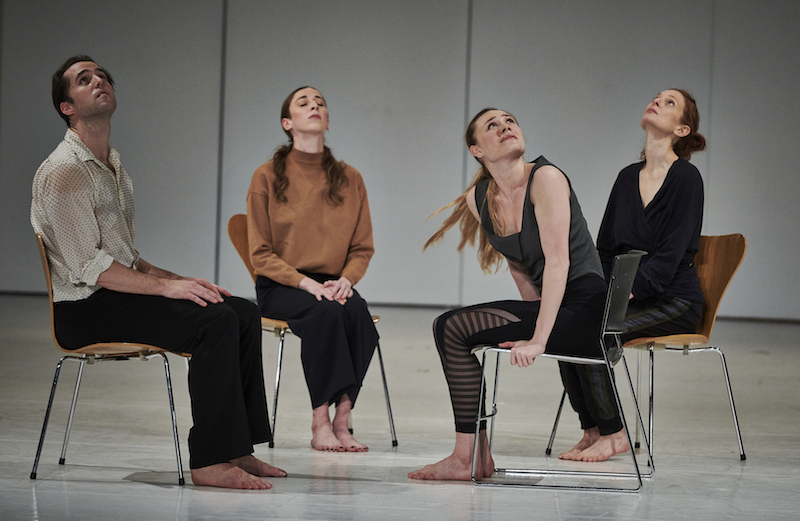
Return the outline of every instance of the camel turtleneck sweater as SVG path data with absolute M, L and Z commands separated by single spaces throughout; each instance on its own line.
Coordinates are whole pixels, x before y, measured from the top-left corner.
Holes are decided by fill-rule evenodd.
M 348 165 L 344 167 L 348 183 L 339 191 L 345 201 L 335 208 L 326 198 L 328 183 L 322 165 L 323 153 L 306 153 L 293 149 L 286 158 L 286 173 L 290 183 L 285 192 L 287 201 L 283 203 L 277 200 L 273 188 L 274 176 L 272 160 L 261 166 L 254 172 L 247 197 L 248 235 L 251 259 L 256 274 L 265 276 L 281 284 L 296 288 L 304 276 L 302 272 L 344 276 L 355 285 L 364 275 L 374 251 L 371 220 L 366 190 L 360 173 Z

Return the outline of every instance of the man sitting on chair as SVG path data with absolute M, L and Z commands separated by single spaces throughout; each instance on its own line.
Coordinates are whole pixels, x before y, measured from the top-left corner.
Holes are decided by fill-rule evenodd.
M 177 353 L 190 353 L 189 386 L 194 424 L 189 435 L 191 477 L 194 484 L 229 488 L 268 489 L 272 485 L 261 478 L 285 476 L 285 472 L 253 457 L 253 444 L 271 440 L 264 385 L 261 351 L 260 314 L 256 306 L 203 279 L 182 277 L 146 262 L 134 247 L 134 210 L 131 180 L 120 162 L 118 152 L 109 146 L 111 119 L 117 105 L 111 76 L 88 56 L 79 55 L 68 59 L 53 76 L 52 91 L 54 106 L 69 127 L 64 139 L 39 168 L 34 178 L 31 220 L 34 228 L 43 238 L 52 272 L 55 332 L 61 346 L 70 350 L 94 343 L 122 341 L 149 344 Z

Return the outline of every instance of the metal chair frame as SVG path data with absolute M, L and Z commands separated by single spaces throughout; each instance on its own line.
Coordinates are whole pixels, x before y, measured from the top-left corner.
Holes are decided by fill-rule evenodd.
M 84 368 L 86 364 L 92 365 L 96 362 L 132 360 L 137 359 L 145 361 L 154 356 L 161 356 L 163 360 L 172 424 L 172 431 L 178 471 L 178 485 L 185 485 L 185 480 L 182 465 L 175 410 L 169 365 L 165 350 L 152 345 L 122 342 L 101 343 L 89 345 L 76 350 L 67 350 L 60 345 L 55 335 L 53 311 L 53 298 L 51 273 L 42 236 L 36 233 L 41 259 L 47 284 L 50 304 L 51 330 L 54 342 L 59 349 L 70 354 L 62 356 L 57 364 L 35 458 L 30 478 L 36 480 L 38 466 L 44 442 L 61 369 L 65 361 L 78 362 L 79 366 L 59 461 L 59 465 L 64 465 Z
M 496 346 L 484 346 L 482 358 L 481 389 L 479 404 L 484 402 L 485 394 L 487 353 L 496 352 L 494 388 L 492 395 L 491 413 L 481 414 L 480 410 L 476 418 L 472 465 L 472 482 L 478 485 L 489 486 L 503 486 L 534 487 L 551 489 L 626 492 L 637 492 L 643 486 L 643 478 L 650 478 L 655 471 L 651 455 L 648 451 L 649 473 L 641 473 L 634 450 L 630 451 L 634 472 L 606 472 L 550 469 L 527 469 L 495 468 L 493 476 L 500 473 L 506 476 L 553 476 L 598 477 L 630 480 L 635 478 L 635 486 L 629 487 L 561 485 L 519 481 L 511 483 L 487 482 L 476 479 L 476 463 L 479 446 L 480 425 L 483 420 L 491 419 L 489 442 L 490 449 L 494 432 L 494 424 L 497 413 L 497 399 L 499 380 L 499 365 L 500 354 L 510 352 L 510 348 L 503 348 Z M 599 341 L 603 357 L 599 359 L 546 354 L 542 354 L 537 358 L 549 358 L 564 362 L 584 364 L 603 365 L 607 368 L 617 407 L 630 447 L 633 445 L 614 376 L 614 370 L 607 354 L 607 337 L 612 337 L 615 347 L 621 349 L 620 334 L 624 332 L 624 318 L 631 289 L 640 258 L 645 252 L 632 251 L 616 257 L 608 290 Z M 644 427 L 627 364 L 623 355 L 622 360 L 631 394 L 638 424 L 644 434 Z M 558 414 L 565 403 L 563 394 Z
M 270 448 L 274 448 L 274 443 L 281 375 L 282 369 L 283 355 L 286 333 L 292 334 L 287 321 L 265 317 L 261 317 L 262 331 L 272 333 L 279 339 L 278 348 L 271 420 L 271 426 L 273 438 L 269 443 Z M 228 222 L 228 232 L 231 242 L 244 263 L 247 270 L 254 282 L 257 278 L 250 258 L 247 239 L 247 216 L 243 214 L 234 214 Z M 378 341 L 376 348 L 379 362 L 393 447 L 399 446 L 398 444 L 391 406 L 388 387 L 380 343 Z M 375 324 L 379 321 L 381 317 L 373 315 L 372 319 Z

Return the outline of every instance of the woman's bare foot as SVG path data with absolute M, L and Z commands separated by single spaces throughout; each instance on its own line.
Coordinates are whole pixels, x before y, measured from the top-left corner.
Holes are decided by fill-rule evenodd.
M 350 432 L 349 427 L 349 418 L 352 407 L 352 403 L 347 395 L 345 394 L 337 407 L 334 419 L 332 425 L 334 434 L 347 452 L 366 452 L 369 450 L 367 446 L 357 441 Z
M 256 458 L 252 454 L 231 460 L 230 462 L 240 468 L 253 475 L 261 477 L 286 477 L 287 473 L 283 470 L 272 466 Z
M 597 462 L 604 461 L 617 454 L 630 450 L 626 434 L 623 429 L 613 434 L 602 436 L 593 444 L 581 452 L 576 459 L 581 461 L 592 462 Z
M 428 465 L 418 470 L 409 473 L 407 477 L 411 479 L 434 480 L 457 480 L 468 481 L 472 479 L 472 457 L 474 445 L 474 434 L 456 433 L 456 445 L 451 455 L 436 463 Z M 494 463 L 488 447 L 485 431 L 482 431 L 479 446 L 478 459 L 476 463 L 476 480 L 492 475 L 494 471 Z
M 328 409 L 329 405 L 327 403 L 312 410 L 312 436 L 311 445 L 315 450 L 331 452 L 342 452 L 346 449 L 334 433 L 330 419 Z
M 258 477 L 247 472 L 241 468 L 231 463 L 221 463 L 190 470 L 192 481 L 195 485 L 237 489 L 262 490 L 270 489 L 273 486 L 268 482 Z
M 593 428 L 585 430 L 583 437 L 572 449 L 559 455 L 559 459 L 569 460 L 573 460 L 577 461 L 581 460 L 579 456 L 582 452 L 590 447 L 601 438 L 598 427 L 593 427 Z

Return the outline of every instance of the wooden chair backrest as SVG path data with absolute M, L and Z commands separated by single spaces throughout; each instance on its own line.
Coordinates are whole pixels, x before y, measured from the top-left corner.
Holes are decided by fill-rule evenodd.
M 741 264 L 746 251 L 746 239 L 741 233 L 721 236 L 701 236 L 699 250 L 695 257 L 695 263 L 701 288 L 705 298 L 701 319 L 697 333 L 710 338 L 721 300 L 734 275 Z
M 228 234 L 232 243 L 245 265 L 254 282 L 257 278 L 250 258 L 248 235 L 247 216 L 244 214 L 235 214 L 230 219 L 228 223 Z
M 43 239 L 40 233 L 37 232 L 36 234 L 40 257 L 47 287 L 49 300 L 51 332 L 54 342 L 58 347 L 62 349 L 56 337 L 55 333 L 53 299 L 53 294 L 51 272 L 49 262 L 46 254 L 46 250 Z

